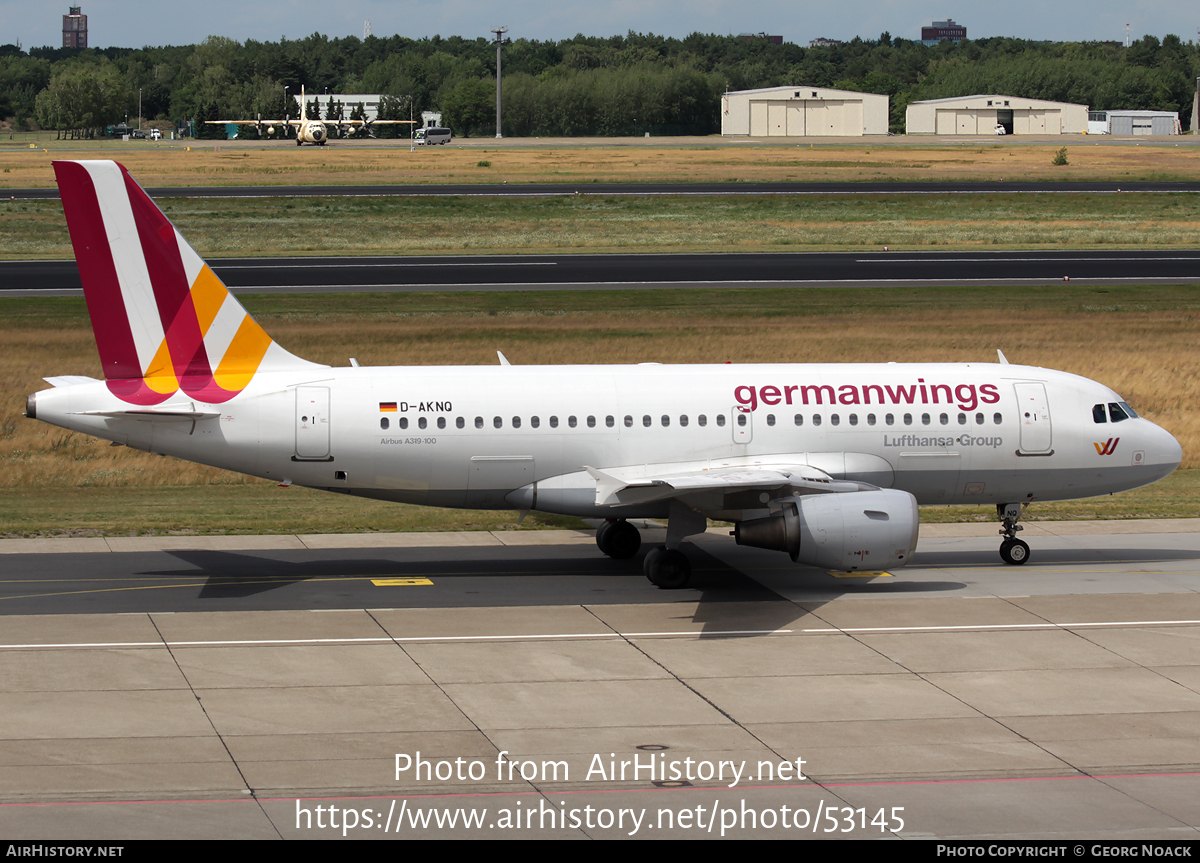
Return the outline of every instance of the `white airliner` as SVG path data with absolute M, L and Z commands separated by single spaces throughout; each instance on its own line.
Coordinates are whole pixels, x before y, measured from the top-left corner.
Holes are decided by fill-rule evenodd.
M 1180 443 L 1099 382 L 1052 370 L 1001 363 L 518 366 L 470 367 L 327 367 L 292 356 L 263 331 L 121 165 L 107 160 L 53 163 L 106 379 L 47 377 L 53 388 L 28 396 L 26 416 L 130 446 L 290 484 L 385 500 L 438 506 L 532 510 L 606 519 L 596 536 L 600 550 L 616 559 L 636 555 L 641 537 L 628 518 L 668 518 L 666 546 L 647 553 L 643 569 L 656 586 L 686 586 L 691 568 L 679 545 L 715 519 L 733 522 L 737 543 L 786 552 L 796 562 L 838 571 L 887 569 L 908 563 L 918 540 L 918 504 L 995 504 L 1002 526 L 1001 558 L 1014 565 L 1026 561 L 1030 547 L 1016 537 L 1023 508 L 1031 502 L 1095 496 L 1142 486 L 1169 475 L 1182 460 Z
M 295 127 L 297 146 L 307 143 L 325 147 L 329 138 L 329 125 L 336 126 L 341 134 L 364 132 L 370 135 L 371 128 L 375 125 L 415 124 L 413 120 L 338 120 L 322 121 L 318 118 L 307 118 L 304 88 L 302 86 L 300 100 L 300 115 L 299 119 L 265 120 L 260 118 L 253 120 L 210 120 L 204 122 L 211 125 L 254 125 L 261 134 L 273 135 L 276 126 Z

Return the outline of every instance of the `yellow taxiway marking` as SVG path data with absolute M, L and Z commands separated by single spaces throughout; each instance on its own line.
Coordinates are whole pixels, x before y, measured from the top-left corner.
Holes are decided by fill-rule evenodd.
M 402 578 L 384 578 L 370 579 L 375 586 L 402 586 L 425 585 L 432 585 L 433 583 L 430 579 L 418 577 L 406 577 Z
M 895 577 L 892 573 L 884 571 L 828 571 L 828 574 L 836 578 L 864 578 L 887 577 Z

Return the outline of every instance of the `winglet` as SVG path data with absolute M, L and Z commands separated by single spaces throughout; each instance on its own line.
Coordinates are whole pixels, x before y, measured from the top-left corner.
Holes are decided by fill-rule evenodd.
M 258 370 L 322 367 L 296 357 L 274 343 L 123 167 L 115 161 L 54 161 L 54 168 L 107 385 L 112 393 L 130 404 L 158 405 L 181 390 L 188 396 L 207 403 L 224 403 L 243 390 Z
M 1010 363 L 1006 358 L 1001 349 L 997 349 L 998 358 L 1000 363 L 1006 365 Z

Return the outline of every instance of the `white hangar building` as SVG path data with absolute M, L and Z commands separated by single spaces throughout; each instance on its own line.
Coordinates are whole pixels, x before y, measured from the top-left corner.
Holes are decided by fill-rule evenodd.
M 722 96 L 721 113 L 722 136 L 784 137 L 887 135 L 889 126 L 889 96 L 808 86 L 792 86 L 728 92 Z
M 909 104 L 906 114 L 906 135 L 997 135 L 996 126 L 1002 126 L 1007 134 L 1078 134 L 1086 132 L 1088 125 L 1088 106 L 1084 105 L 1000 95 L 973 95 L 915 102 Z

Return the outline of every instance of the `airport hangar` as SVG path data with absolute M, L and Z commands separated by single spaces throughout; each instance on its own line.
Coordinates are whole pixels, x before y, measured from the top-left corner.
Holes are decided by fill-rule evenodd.
M 995 135 L 997 125 L 1004 126 L 1006 134 L 1084 134 L 1088 127 L 1088 105 L 1000 95 L 983 94 L 912 102 L 906 110 L 906 135 Z
M 722 97 L 721 125 L 723 136 L 788 137 L 834 136 L 847 137 L 871 135 L 887 136 L 889 129 L 889 96 L 808 86 L 789 86 L 727 92 Z

